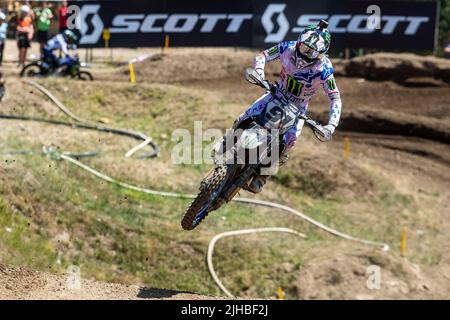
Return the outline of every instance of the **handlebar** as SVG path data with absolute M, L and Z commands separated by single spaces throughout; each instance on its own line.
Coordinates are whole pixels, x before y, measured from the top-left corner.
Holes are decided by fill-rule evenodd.
M 279 94 L 283 95 L 286 101 L 283 101 L 276 95 L 278 87 L 278 82 L 273 83 L 268 80 L 262 78 L 256 70 L 252 68 L 247 68 L 245 71 L 245 76 L 247 81 L 253 84 L 261 87 L 265 89 L 270 92 L 274 98 L 284 103 L 286 103 L 296 108 L 282 92 L 278 91 Z M 310 118 L 305 114 L 299 113 L 297 118 L 304 120 L 306 124 L 313 132 L 317 139 L 321 141 L 329 141 L 332 137 L 332 133 L 323 126 L 318 122 Z

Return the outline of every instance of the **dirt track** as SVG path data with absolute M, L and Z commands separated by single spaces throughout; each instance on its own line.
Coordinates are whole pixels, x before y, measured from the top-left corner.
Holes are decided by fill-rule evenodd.
M 130 285 L 115 284 L 82 279 L 78 284 L 71 275 L 58 275 L 49 273 L 32 271 L 25 268 L 4 265 L 0 263 L 0 299 L 19 299 L 42 300 L 64 299 L 73 300 L 102 300 L 119 299 L 123 300 L 146 299 L 186 299 L 190 300 L 209 299 L 213 298 L 194 294 L 170 290 L 149 288 Z

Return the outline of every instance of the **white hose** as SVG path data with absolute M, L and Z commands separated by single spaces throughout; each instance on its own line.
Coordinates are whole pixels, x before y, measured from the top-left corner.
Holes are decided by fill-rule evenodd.
M 217 285 L 228 297 L 235 298 L 235 296 L 230 293 L 220 280 L 215 272 L 212 260 L 214 248 L 217 241 L 221 239 L 221 238 L 237 236 L 255 233 L 272 232 L 279 232 L 292 234 L 298 236 L 302 238 L 307 238 L 304 234 L 288 228 L 279 228 L 275 227 L 273 228 L 263 228 L 247 229 L 232 231 L 221 233 L 213 237 L 210 241 L 208 246 L 207 257 L 207 263 L 209 271 L 213 279 Z
M 138 145 L 129 150 L 125 155 L 126 158 L 131 157 L 134 153 L 148 145 L 148 144 L 152 142 L 152 140 L 153 139 L 149 138 L 147 139 Z
M 79 122 L 90 123 L 90 121 L 82 118 L 78 116 L 73 113 L 66 107 L 50 92 L 45 88 L 36 82 L 32 80 L 21 80 L 25 83 L 35 87 L 47 96 L 62 112 L 71 118 Z
M 69 117 L 80 123 L 91 126 L 93 126 L 100 130 L 105 131 L 113 132 L 114 133 L 125 134 L 144 141 L 131 149 L 126 153 L 125 157 L 129 157 L 135 153 L 139 150 L 150 144 L 154 150 L 154 155 L 158 155 L 159 151 L 157 146 L 153 141 L 153 139 L 140 132 L 123 129 L 114 128 L 100 124 L 92 122 L 86 119 L 80 117 L 73 113 L 61 102 L 50 92 L 45 88 L 36 82 L 32 80 L 22 80 L 23 82 L 32 86 L 36 88 L 49 98 L 59 109 L 61 111 Z
M 315 226 L 335 236 L 348 240 L 358 242 L 363 244 L 375 246 L 380 247 L 384 251 L 389 251 L 389 245 L 385 243 L 367 240 L 365 239 L 357 238 L 339 231 L 325 225 L 298 211 L 290 207 L 276 203 L 260 200 L 244 198 L 237 198 L 232 200 L 239 202 L 258 205 L 268 207 L 276 208 L 293 214 L 297 216 Z
M 344 239 L 353 241 L 368 245 L 380 247 L 385 251 L 389 250 L 389 245 L 385 243 L 372 241 L 364 239 L 357 238 L 334 229 L 323 224 L 300 212 L 290 207 L 272 202 L 247 198 L 235 198 L 231 201 L 242 203 L 270 207 L 282 210 L 293 214 L 321 229 L 333 235 Z M 125 183 L 109 177 L 69 156 L 62 154 L 59 157 L 72 163 L 104 180 L 132 190 L 148 194 L 159 196 L 186 198 L 194 199 L 197 195 L 170 192 L 166 192 L 143 188 Z
M 80 162 L 73 158 L 63 154 L 58 154 L 59 158 L 66 160 L 74 164 L 96 176 L 104 180 L 118 185 L 125 188 L 136 191 L 148 194 L 159 196 L 169 197 L 186 198 L 194 198 L 197 196 L 193 195 L 180 193 L 166 192 L 149 189 L 143 188 L 119 181 L 101 173 L 94 169 Z

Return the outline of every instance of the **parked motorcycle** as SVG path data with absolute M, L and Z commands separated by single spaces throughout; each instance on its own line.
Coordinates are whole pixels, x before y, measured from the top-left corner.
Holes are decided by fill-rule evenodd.
M 250 191 L 248 187 L 254 176 L 264 169 L 269 170 L 274 164 L 274 160 L 278 165 L 279 150 L 283 149 L 281 136 L 296 124 L 298 118 L 304 120 L 306 125 L 311 128 L 317 138 L 322 141 L 331 140 L 331 132 L 315 121 L 306 116 L 303 111 L 294 105 L 277 90 L 277 85 L 261 78 L 259 74 L 252 68 L 247 68 L 245 73 L 247 81 L 272 93 L 273 100 L 267 104 L 260 116 L 243 121 L 235 130 L 239 134 L 226 137 L 214 148 L 216 153 L 220 151 L 219 161 L 215 159 L 215 165 L 203 179 L 197 196 L 186 210 L 181 222 L 183 229 L 191 230 L 198 226 L 210 212 L 216 210 L 229 201 L 242 189 Z M 227 139 L 232 139 L 232 143 L 227 143 Z M 231 149 L 226 147 L 231 144 Z

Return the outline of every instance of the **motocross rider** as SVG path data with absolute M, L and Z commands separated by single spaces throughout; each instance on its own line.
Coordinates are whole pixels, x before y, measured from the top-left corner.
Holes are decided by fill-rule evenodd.
M 70 58 L 69 54 L 69 50 L 75 50 L 78 37 L 72 30 L 67 29 L 49 40 L 43 48 L 44 60 L 50 60 L 52 64 L 52 68 L 57 69 L 55 68 L 59 67 L 69 63 Z M 64 58 L 58 59 L 54 52 L 55 50 L 59 50 L 64 54 Z
M 290 41 L 282 42 L 258 54 L 254 59 L 253 67 L 264 80 L 264 69 L 266 62 L 281 59 L 281 69 L 278 87 L 275 91 L 275 95 L 283 95 L 288 98 L 291 103 L 300 108 L 301 112 L 306 112 L 310 101 L 320 87 L 322 86 L 329 99 L 329 121 L 323 128 L 329 131 L 331 137 L 339 123 L 342 105 L 339 91 L 334 78 L 332 64 L 326 55 L 330 46 L 331 36 L 327 28 L 328 23 L 322 19 L 318 25 L 311 25 L 305 28 L 296 41 Z M 286 162 L 289 150 L 293 147 L 304 125 L 304 120 L 298 119 L 296 126 L 286 132 L 282 138 L 283 148 L 279 162 L 280 166 Z M 233 127 L 238 127 L 241 122 L 250 117 L 259 115 L 268 103 L 274 99 L 269 91 L 261 97 L 246 111 L 238 118 Z M 247 188 L 252 192 L 259 193 L 266 182 L 267 176 L 257 174 Z

